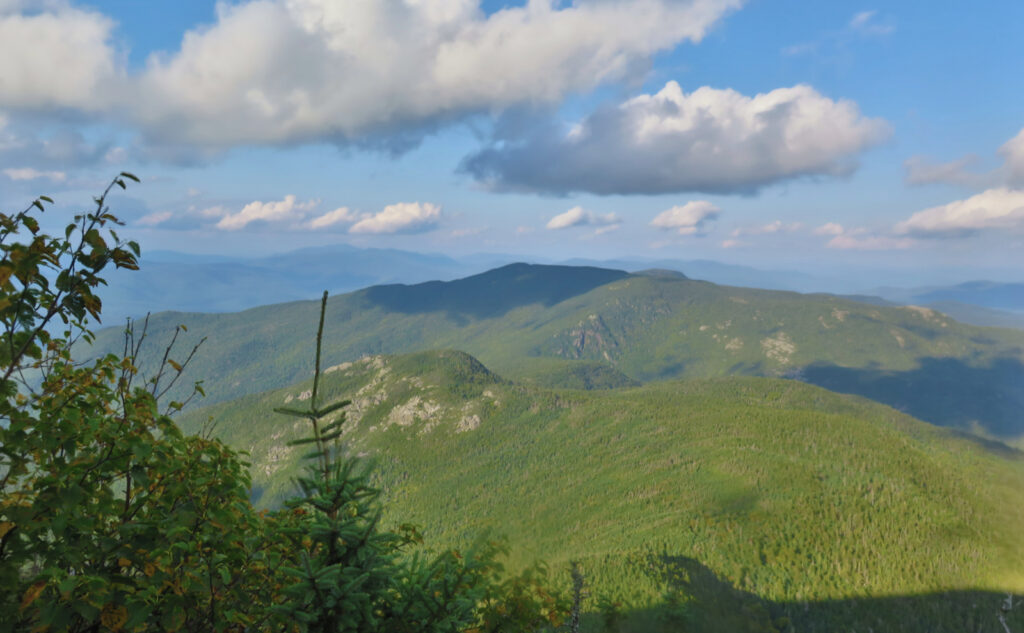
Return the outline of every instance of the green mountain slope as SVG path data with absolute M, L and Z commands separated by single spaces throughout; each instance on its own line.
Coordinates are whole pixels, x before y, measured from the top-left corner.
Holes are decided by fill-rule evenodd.
M 1004 438 L 1024 434 L 1024 332 L 966 326 L 928 308 L 872 306 L 836 297 L 727 287 L 663 275 L 635 275 L 604 269 L 515 264 L 461 280 L 406 286 L 378 286 L 330 299 L 323 350 L 328 363 L 336 364 L 375 354 L 450 348 L 466 351 L 506 376 L 554 385 L 572 384 L 574 370 L 562 360 L 602 364 L 622 380 L 646 381 L 680 377 L 709 377 L 739 374 L 796 377 L 840 391 L 865 394 L 933 423 L 964 428 L 978 428 Z M 161 313 L 150 322 L 151 353 L 156 353 L 174 325 L 184 322 L 195 336 L 210 336 L 192 371 L 204 379 L 211 401 L 224 400 L 301 380 L 309 375 L 308 360 L 312 355 L 311 303 L 297 302 L 220 315 Z M 121 349 L 120 331 L 113 329 L 99 333 L 99 349 Z
M 641 387 L 598 391 L 539 389 L 505 381 L 468 355 L 457 352 L 430 352 L 396 357 L 374 357 L 332 367 L 325 376 L 324 398 L 352 398 L 345 444 L 350 453 L 375 457 L 387 501 L 387 520 L 420 523 L 431 543 L 465 543 L 490 529 L 508 535 L 517 566 L 542 558 L 561 571 L 570 559 L 581 560 L 595 593 L 620 601 L 636 631 L 664 625 L 673 581 L 650 571 L 651 557 L 670 564 L 698 599 L 679 614 L 688 630 L 886 631 L 996 631 L 997 591 L 1024 591 L 1024 463 L 1019 452 L 928 425 L 881 405 L 789 380 L 742 377 L 661 382 Z M 272 408 L 308 397 L 309 382 L 204 408 L 181 419 L 194 432 L 213 419 L 217 434 L 250 453 L 260 504 L 273 504 L 288 494 L 302 449 L 285 445 L 303 432 L 301 425 L 272 413 Z

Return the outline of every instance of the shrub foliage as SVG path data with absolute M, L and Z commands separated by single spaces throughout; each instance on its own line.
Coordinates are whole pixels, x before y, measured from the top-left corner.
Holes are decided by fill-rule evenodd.
M 378 492 L 370 484 L 367 468 L 343 456 L 338 446 L 345 402 L 320 408 L 314 395 L 309 410 L 285 412 L 310 421 L 310 467 L 298 481 L 299 495 L 278 512 L 256 511 L 249 502 L 250 478 L 242 456 L 214 438 L 184 435 L 168 415 L 184 405 L 161 398 L 180 378 L 196 350 L 184 355 L 171 344 L 163 353 L 163 363 L 151 377 L 141 374 L 136 361 L 145 339 L 145 328 L 127 327 L 123 351 L 82 365 L 69 352 L 76 340 L 91 340 L 90 323 L 99 320 L 102 305 L 97 292 L 109 267 L 138 268 L 139 246 L 117 236 L 118 219 L 107 209 L 107 195 L 137 178 L 124 172 L 111 182 L 91 211 L 76 215 L 60 237 L 41 232 L 38 216 L 52 200 L 43 196 L 17 215 L 0 214 L 0 594 L 0 631 L 381 631 L 408 632 L 541 630 L 559 625 L 567 612 L 565 600 L 547 591 L 539 569 L 508 579 L 498 561 L 502 545 L 484 542 L 469 551 L 428 552 L 412 525 L 391 532 L 381 528 Z

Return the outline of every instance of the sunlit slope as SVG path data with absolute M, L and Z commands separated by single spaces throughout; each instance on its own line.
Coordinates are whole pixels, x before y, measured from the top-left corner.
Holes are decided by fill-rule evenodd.
M 867 395 L 934 423 L 965 428 L 979 427 L 1006 438 L 1024 433 L 1024 351 L 1024 332 L 966 326 L 930 309 L 868 305 L 830 296 L 735 288 L 664 276 L 646 276 L 593 268 L 513 265 L 465 279 L 408 286 L 379 286 L 330 299 L 323 350 L 328 363 L 336 364 L 372 354 L 452 348 L 469 352 L 493 369 L 512 378 L 556 385 L 581 384 L 566 361 L 601 363 L 614 372 L 593 381 L 597 387 L 678 377 L 706 377 L 736 374 L 797 377 L 836 390 Z M 308 377 L 316 309 L 310 302 L 269 306 L 234 314 L 210 315 L 164 313 L 151 319 L 152 353 L 156 353 L 173 325 L 184 322 L 192 335 L 210 337 L 191 368 L 191 375 L 203 378 L 212 402 L 280 386 Z M 100 348 L 120 349 L 119 330 L 100 333 Z
M 582 560 L 596 592 L 615 596 L 638 609 L 658 604 L 665 587 L 642 570 L 645 551 L 694 560 L 730 587 L 773 604 L 773 609 L 819 627 L 836 617 L 845 623 L 873 623 L 868 597 L 930 595 L 943 590 L 1024 590 L 1024 465 L 1019 454 L 997 445 L 987 447 L 860 398 L 840 395 L 794 381 L 743 377 L 662 382 L 637 388 L 596 391 L 549 391 L 505 382 L 464 353 L 434 352 L 392 358 L 377 357 L 337 368 L 326 375 L 325 399 L 353 398 L 346 444 L 352 453 L 376 457 L 388 504 L 386 520 L 418 522 L 432 543 L 466 542 L 491 528 L 509 536 L 517 565 L 539 557 L 559 568 L 573 558 Z M 302 433 L 301 423 L 271 413 L 273 406 L 301 404 L 308 383 L 213 406 L 184 420 L 191 430 L 212 416 L 218 435 L 250 453 L 261 504 L 273 503 L 289 493 L 301 450 L 285 444 Z M 943 598 L 928 603 L 942 622 L 970 606 Z M 807 613 L 803 603 L 830 602 L 839 605 Z M 709 600 L 729 600 L 713 583 Z M 894 614 L 909 603 L 899 599 L 886 606 Z M 903 630 L 960 630 L 911 627 Z

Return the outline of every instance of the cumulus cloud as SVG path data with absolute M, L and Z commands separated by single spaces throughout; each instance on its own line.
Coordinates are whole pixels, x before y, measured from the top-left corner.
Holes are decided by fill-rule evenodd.
M 151 227 L 160 225 L 166 223 L 174 217 L 174 213 L 170 211 L 160 211 L 147 214 L 137 220 L 136 224 L 143 226 Z
M 411 202 L 413 203 L 399 203 L 388 206 L 378 213 L 360 220 L 349 228 L 349 233 L 358 234 L 408 234 L 425 232 L 436 228 L 441 219 L 442 213 L 441 208 L 435 204 L 427 203 Z
M 1008 141 L 998 149 L 998 154 L 1003 158 L 1004 162 L 1003 170 L 1005 173 L 1005 179 L 1008 184 L 1015 186 L 1024 186 L 1024 128 L 1022 128 L 1015 137 Z
M 66 180 L 67 176 L 65 172 L 61 171 L 42 171 L 31 168 L 7 168 L 2 171 L 10 180 L 17 181 L 27 181 L 39 179 L 47 179 L 53 182 L 62 182 Z
M 216 21 L 185 33 L 178 52 L 152 55 L 144 69 L 132 73 L 111 39 L 114 21 L 98 12 L 74 8 L 63 2 L 45 2 L 31 8 L 19 0 L 0 0 L 0 108 L 69 108 L 91 113 L 103 112 L 137 124 L 153 144 L 166 146 L 162 155 L 180 157 L 183 151 L 215 151 L 238 145 L 316 142 L 367 143 L 405 149 L 435 126 L 473 114 L 493 112 L 515 105 L 556 104 L 571 93 L 585 92 L 605 83 L 631 79 L 648 66 L 653 55 L 687 41 L 698 42 L 724 15 L 741 5 L 741 0 L 534 0 L 487 15 L 479 0 L 389 0 L 338 2 L 334 0 L 253 0 L 241 3 L 218 3 Z
M 813 235 L 824 235 L 831 236 L 842 235 L 845 230 L 841 224 L 830 222 L 813 229 Z
M 988 190 L 965 199 L 919 211 L 906 220 L 897 224 L 894 229 L 897 234 L 924 237 L 964 237 L 984 230 L 1003 229 L 1024 230 L 1024 191 L 1002 187 Z
M 216 228 L 224 230 L 239 230 L 254 222 L 299 222 L 305 217 L 307 211 L 319 205 L 319 200 L 313 200 L 305 202 L 298 202 L 295 195 L 287 195 L 283 200 L 268 202 L 255 201 L 246 205 L 239 212 L 223 216 L 216 224 Z
M 883 120 L 863 118 L 854 102 L 829 99 L 805 84 L 748 97 L 735 91 L 702 87 L 687 95 L 674 80 L 656 94 L 634 97 L 615 107 L 595 111 L 566 134 L 552 134 L 550 127 L 521 141 L 505 141 L 467 158 L 462 168 L 479 180 L 498 190 L 521 190 L 560 194 L 583 191 L 599 194 L 653 194 L 690 191 L 716 193 L 753 193 L 766 185 L 803 176 L 845 176 L 856 170 L 856 155 L 888 137 L 890 128 Z
M 321 229 L 342 224 L 352 224 L 368 216 L 351 211 L 348 207 L 341 207 L 312 219 L 309 223 L 310 229 Z
M 651 222 L 651 226 L 664 230 L 675 231 L 681 235 L 700 235 L 707 232 L 707 224 L 716 219 L 720 213 L 720 209 L 709 201 L 698 200 L 689 202 L 680 206 L 675 206 L 658 214 Z
M 114 21 L 100 13 L 74 8 L 65 3 L 40 3 L 41 12 L 21 13 L 30 3 L 6 0 L 0 4 L 0 107 L 19 108 L 68 108 L 90 112 L 103 110 L 116 100 L 121 87 L 120 61 L 110 42 Z
M 256 224 L 269 224 L 277 230 L 300 231 L 338 230 L 358 234 L 380 234 L 417 233 L 431 230 L 439 224 L 442 215 L 440 206 L 429 203 L 400 203 L 388 206 L 376 214 L 356 211 L 344 206 L 318 215 L 312 212 L 321 204 L 319 200 L 299 201 L 295 195 L 288 195 L 277 201 L 252 201 L 236 212 L 222 205 L 204 206 L 193 204 L 176 211 L 165 210 L 146 214 L 135 221 L 135 225 L 171 230 L 189 230 L 204 228 L 227 231 L 238 231 Z
M 554 230 L 563 229 L 580 226 L 603 226 L 618 225 L 621 221 L 616 214 L 612 213 L 604 214 L 599 214 L 586 210 L 579 206 L 576 206 L 565 212 L 555 216 L 546 224 L 546 228 Z

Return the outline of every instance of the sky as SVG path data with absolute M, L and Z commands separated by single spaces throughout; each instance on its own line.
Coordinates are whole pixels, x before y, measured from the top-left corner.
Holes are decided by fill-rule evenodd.
M 214 3 L 202 0 L 0 0 L 0 210 L 16 213 L 41 193 L 56 199 L 43 224 L 57 231 L 122 169 L 143 180 L 111 198 L 111 210 L 127 223 L 122 232 L 148 249 L 250 256 L 337 243 L 448 254 L 505 253 L 544 259 L 589 258 L 701 259 L 818 273 L 857 270 L 928 282 L 1024 278 L 1024 49 L 1019 44 L 1024 5 L 1020 0 L 871 2 L 770 0 L 268 0 Z

